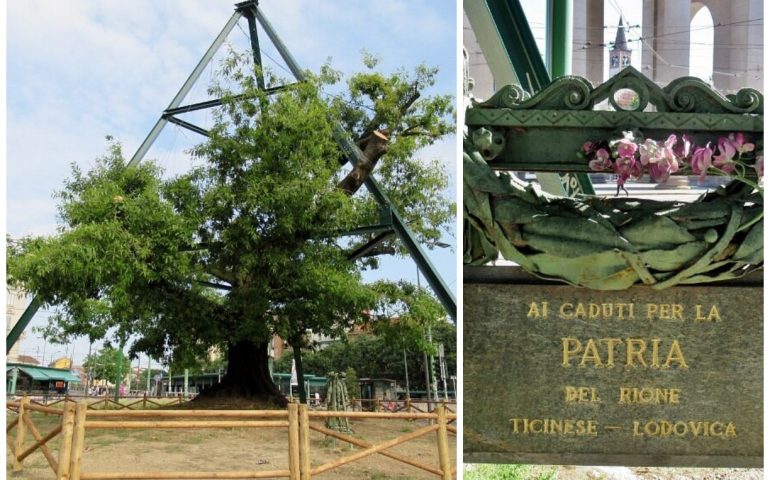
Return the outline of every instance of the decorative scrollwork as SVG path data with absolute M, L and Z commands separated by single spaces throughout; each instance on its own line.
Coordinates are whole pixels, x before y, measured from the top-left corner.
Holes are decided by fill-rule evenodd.
M 517 85 L 510 84 L 503 87 L 494 94 L 494 95 L 484 102 L 474 102 L 474 108 L 514 108 L 518 105 L 526 100 L 531 96 Z
M 624 88 L 631 89 L 639 95 L 640 99 L 639 105 L 633 110 L 642 111 L 650 104 L 655 105 L 657 112 L 704 113 L 742 113 L 763 114 L 763 98 L 761 93 L 756 90 L 748 88 L 740 90 L 737 94 L 725 97 L 701 79 L 693 77 L 684 77 L 676 79 L 663 89 L 633 67 L 626 68 L 602 84 L 594 88 L 590 82 L 582 77 L 568 76 L 558 78 L 541 91 L 531 97 L 519 87 L 514 85 L 505 86 L 485 102 L 475 104 L 474 108 L 506 108 L 528 110 L 592 110 L 596 104 L 606 99 L 618 110 L 626 110 L 614 101 L 614 93 Z
M 728 96 L 729 101 L 737 108 L 740 109 L 741 113 L 752 113 L 763 114 L 763 97 L 761 93 L 754 89 L 750 88 L 743 88 L 734 95 L 732 96 Z

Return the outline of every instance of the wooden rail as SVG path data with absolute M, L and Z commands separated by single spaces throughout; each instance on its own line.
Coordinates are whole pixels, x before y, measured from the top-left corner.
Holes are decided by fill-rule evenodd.
M 311 411 L 308 406 L 291 403 L 284 411 L 129 410 L 89 410 L 90 405 L 85 402 L 62 401 L 62 409 L 33 403 L 25 396 L 17 405 L 19 416 L 8 424 L 7 433 L 16 428 L 16 439 L 6 438 L 13 457 L 13 471 L 21 471 L 23 460 L 39 448 L 58 479 L 66 480 L 157 479 L 223 479 L 288 478 L 292 480 L 309 480 L 314 476 L 343 466 L 372 455 L 378 454 L 449 480 L 456 471 L 450 456 L 449 435 L 456 434 L 456 428 L 448 425 L 458 417 L 440 403 L 433 412 L 345 412 Z M 288 469 L 265 471 L 195 472 L 82 472 L 82 460 L 87 430 L 113 429 L 282 428 L 287 430 L 288 450 Z M 332 417 L 353 418 L 427 420 L 429 425 L 381 443 L 373 444 L 313 423 Z M 349 443 L 362 449 L 354 453 L 316 466 L 311 463 L 311 431 Z M 430 465 L 388 449 L 435 432 L 439 465 Z M 41 434 L 29 416 L 32 411 L 44 414 L 61 416 L 61 423 L 45 435 Z M 63 435 L 57 459 L 47 446 L 48 442 L 59 435 Z M 25 449 L 25 435 L 30 432 L 36 441 Z
M 121 410 L 147 410 L 149 405 L 157 408 L 166 407 L 173 405 L 181 405 L 190 400 L 183 397 L 170 397 L 126 396 L 120 397 L 121 400 L 127 401 L 130 403 L 123 403 L 116 401 L 112 398 L 104 397 L 82 396 L 74 396 L 66 395 L 58 398 L 53 398 L 49 400 L 45 397 L 41 400 L 30 399 L 29 405 L 40 407 L 57 408 L 60 414 L 65 404 L 70 403 L 86 403 L 89 410 L 100 410 L 104 409 Z M 17 409 L 19 402 L 12 401 L 8 401 L 6 405 L 10 409 Z

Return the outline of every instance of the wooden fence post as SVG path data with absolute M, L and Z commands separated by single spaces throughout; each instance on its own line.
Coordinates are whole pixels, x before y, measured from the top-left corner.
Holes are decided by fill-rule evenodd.
M 23 419 L 28 415 L 27 408 L 31 400 L 25 394 L 21 399 L 18 411 L 18 416 L 19 420 L 16 427 L 17 431 L 16 433 L 13 463 L 13 471 L 16 472 L 23 470 L 22 462 L 17 459 L 23 452 L 26 430 L 26 425 Z
M 438 426 L 437 435 L 437 441 L 438 445 L 440 466 L 442 471 L 442 480 L 451 480 L 452 475 L 451 473 L 452 467 L 449 452 L 449 447 L 447 427 L 447 417 L 445 405 L 438 405 L 436 408 Z
M 309 413 L 309 409 L 308 405 L 303 404 L 299 406 L 299 433 L 300 455 L 300 474 L 301 480 L 311 480 L 310 444 L 310 434 Z
M 289 403 L 288 407 L 289 435 L 289 462 L 290 480 L 300 480 L 300 456 L 299 433 L 299 425 L 298 404 L 294 403 Z
M 72 442 L 75 414 L 75 406 L 68 402 L 64 404 L 64 409 L 62 417 L 62 424 L 61 441 L 58 464 L 57 480 L 69 480 L 71 454 L 72 448 Z
M 87 411 L 87 403 L 80 402 L 76 404 L 75 410 L 74 431 L 72 435 L 72 440 L 70 470 L 70 480 L 80 480 L 80 475 L 82 459 L 82 455 L 84 447 L 85 426 Z

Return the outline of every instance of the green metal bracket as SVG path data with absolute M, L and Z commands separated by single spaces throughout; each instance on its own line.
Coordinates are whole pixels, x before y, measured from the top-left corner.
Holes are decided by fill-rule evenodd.
M 516 74 L 522 86 L 533 94 L 543 89 L 551 83 L 551 78 L 539 52 L 537 45 L 519 0 L 486 0 L 489 11 Z M 570 0 L 549 0 L 549 31 L 552 35 L 549 52 L 554 76 L 568 72 L 570 67 L 571 51 L 571 15 Z M 541 179 L 542 183 L 560 187 L 561 193 L 571 196 L 578 193 L 594 194 L 594 189 L 587 175 L 579 173 L 576 177 L 571 175 L 560 176 L 559 183 L 551 182 L 547 179 Z M 579 191 L 575 191 L 570 186 L 578 186 Z
M 687 133 L 696 144 L 704 145 L 709 141 L 715 145 L 718 138 L 734 132 L 750 133 L 756 139 L 761 138 L 763 131 L 763 95 L 754 89 L 742 89 L 736 95 L 725 97 L 701 80 L 693 77 L 682 77 L 662 88 L 632 67 L 628 67 L 595 89 L 586 79 L 574 76 L 561 77 L 532 97 L 515 85 L 506 86 L 485 102 L 476 104 L 465 113 L 470 136 L 480 137 L 477 131 L 487 132 L 498 142 L 495 149 L 480 149 L 492 169 L 549 172 L 589 172 L 587 162 L 577 158 L 576 154 L 584 142 L 620 137 L 623 130 L 638 130 L 646 138 L 663 140 L 672 133 Z M 629 109 L 617 103 L 615 97 L 620 91 L 636 93 L 639 101 L 635 108 Z M 615 110 L 594 110 L 595 105 L 607 101 Z M 654 112 L 644 111 L 649 106 L 654 108 Z M 558 133 L 559 142 L 552 141 Z

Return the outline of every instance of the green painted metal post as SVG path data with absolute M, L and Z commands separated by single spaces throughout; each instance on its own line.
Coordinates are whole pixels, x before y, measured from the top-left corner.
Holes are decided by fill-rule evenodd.
M 15 395 L 16 391 L 16 387 L 18 378 L 18 374 L 19 370 L 17 366 L 12 370 L 12 374 L 10 388 L 8 393 L 12 394 L 10 395 Z
M 552 79 L 572 74 L 572 39 L 573 0 L 548 0 L 547 7 L 547 23 L 546 27 L 547 45 L 546 57 L 550 74 Z M 559 177 L 562 188 L 567 196 L 574 196 L 578 193 L 591 194 L 595 192 L 589 177 L 585 174 L 566 174 Z
M 546 57 L 550 73 L 552 79 L 571 74 L 572 54 L 572 0 L 549 0 L 547 6 L 547 35 L 548 37 Z
M 146 390 L 149 394 L 151 386 L 151 357 L 148 356 L 148 362 L 147 377 L 147 381 Z

